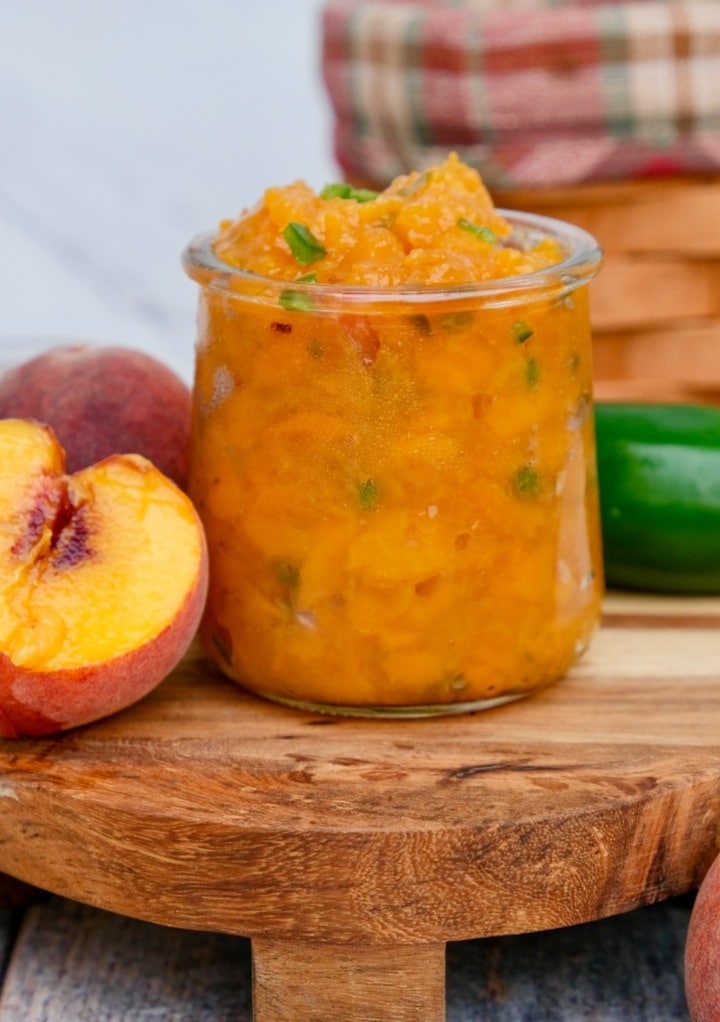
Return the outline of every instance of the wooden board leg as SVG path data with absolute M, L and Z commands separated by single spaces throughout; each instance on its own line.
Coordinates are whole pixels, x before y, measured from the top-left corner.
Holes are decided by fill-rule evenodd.
M 253 1022 L 445 1022 L 445 943 L 415 946 L 369 946 L 298 943 L 280 940 L 254 939 L 252 943 L 253 959 Z

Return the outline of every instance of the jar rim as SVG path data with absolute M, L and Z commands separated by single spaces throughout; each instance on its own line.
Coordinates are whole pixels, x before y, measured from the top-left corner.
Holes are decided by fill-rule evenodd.
M 535 243 L 548 237 L 557 242 L 566 254 L 563 260 L 530 273 L 461 284 L 419 286 L 413 283 L 384 288 L 375 286 L 313 283 L 266 277 L 234 266 L 217 257 L 213 250 L 215 232 L 204 232 L 191 239 L 182 252 L 182 265 L 188 275 L 203 287 L 222 292 L 238 299 L 277 303 L 288 290 L 300 297 L 299 308 L 305 295 L 316 311 L 327 310 L 336 305 L 439 304 L 466 299 L 490 307 L 501 307 L 526 302 L 534 296 L 550 297 L 567 294 L 580 285 L 588 283 L 600 269 L 603 253 L 598 241 L 587 231 L 569 222 L 543 215 L 499 208 L 497 212 L 510 223 L 512 230 L 504 244 Z

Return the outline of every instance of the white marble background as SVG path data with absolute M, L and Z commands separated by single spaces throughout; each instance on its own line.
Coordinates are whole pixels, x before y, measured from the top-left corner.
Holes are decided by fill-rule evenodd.
M 180 251 L 190 237 L 256 201 L 265 187 L 303 177 L 316 187 L 339 176 L 332 154 L 331 117 L 320 74 L 320 0 L 0 0 L 0 364 L 15 361 L 53 343 L 78 339 L 135 346 L 161 357 L 189 380 L 192 374 L 196 288 L 180 269 Z

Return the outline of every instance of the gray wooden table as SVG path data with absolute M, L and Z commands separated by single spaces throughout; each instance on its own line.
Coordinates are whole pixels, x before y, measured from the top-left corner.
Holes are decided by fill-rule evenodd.
M 251 1022 L 252 984 L 249 941 L 238 937 L 170 929 L 126 918 L 47 895 L 23 907 L 0 909 L 0 1022 Z M 461 942 L 448 945 L 447 990 L 447 1022 L 689 1022 L 683 987 L 682 956 L 692 901 L 690 896 L 636 910 L 624 916 L 543 933 Z

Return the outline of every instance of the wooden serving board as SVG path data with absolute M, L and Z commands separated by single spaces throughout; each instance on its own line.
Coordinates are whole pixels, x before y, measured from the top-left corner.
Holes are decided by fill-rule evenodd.
M 444 952 L 446 941 L 548 929 L 607 916 L 692 889 L 720 850 L 720 599 L 667 599 L 614 594 L 607 598 L 603 625 L 585 657 L 565 680 L 525 700 L 473 715 L 413 721 L 362 721 L 294 711 L 253 698 L 214 672 L 197 648 L 152 695 L 122 714 L 56 738 L 0 742 L 0 870 L 49 891 L 130 916 L 178 927 L 250 936 L 254 954 L 254 1018 L 259 1022 L 350 1019 L 436 1022 L 444 1017 Z

